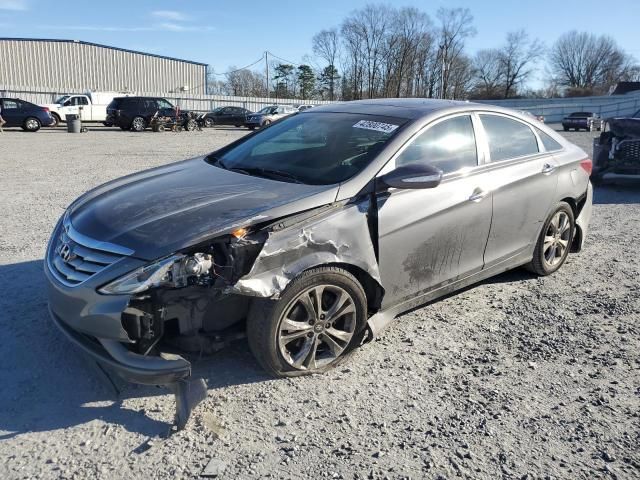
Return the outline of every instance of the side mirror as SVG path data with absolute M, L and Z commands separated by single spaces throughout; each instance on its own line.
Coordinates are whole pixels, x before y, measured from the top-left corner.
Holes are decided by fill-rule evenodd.
M 439 169 L 433 166 L 426 164 L 414 164 L 399 167 L 381 177 L 381 180 L 386 186 L 401 189 L 423 189 L 436 187 L 441 183 L 443 172 Z

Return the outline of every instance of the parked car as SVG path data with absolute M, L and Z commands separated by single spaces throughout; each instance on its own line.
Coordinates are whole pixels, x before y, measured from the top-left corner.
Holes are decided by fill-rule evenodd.
M 158 97 L 150 97 L 130 96 L 128 97 L 116 97 L 107 107 L 107 123 L 119 127 L 123 130 L 131 130 L 139 132 L 148 127 L 153 116 L 157 114 L 163 116 L 175 116 L 176 107 L 164 98 Z
M 571 129 L 578 131 L 582 129 L 589 131 L 595 131 L 593 130 L 601 131 L 604 121 L 600 118 L 598 114 L 591 112 L 574 112 L 562 120 L 562 125 L 565 132 Z
M 270 125 L 273 122 L 298 112 L 298 111 L 295 107 L 287 105 L 284 106 L 274 105 L 266 107 L 255 113 L 249 114 L 246 121 L 245 126 L 252 130 Z
M 247 109 L 240 107 L 228 106 L 226 107 L 219 107 L 210 112 L 205 114 L 204 118 L 205 126 L 207 127 L 211 127 L 215 125 L 232 125 L 237 127 L 241 127 L 245 124 L 247 117 L 251 112 Z
M 551 129 L 512 110 L 473 103 L 418 99 L 378 99 L 321 106 L 282 120 L 261 131 L 238 140 L 206 156 L 172 164 L 120 178 L 88 192 L 72 203 L 53 230 L 45 261 L 49 307 L 53 320 L 78 347 L 132 381 L 177 388 L 179 426 L 185 423 L 184 390 L 192 365 L 175 348 L 200 354 L 245 330 L 251 351 L 267 372 L 279 377 L 325 372 L 345 360 L 356 347 L 375 336 L 400 313 L 522 264 L 542 277 L 558 271 L 570 252 L 582 249 L 592 208 L 591 161 L 586 153 Z
M 47 109 L 23 100 L 15 98 L 0 98 L 1 106 L 1 115 L 6 123 L 3 127 L 21 127 L 23 130 L 33 132 L 37 131 L 43 126 L 51 126 L 55 123 Z
M 99 122 L 106 123 L 107 114 L 106 109 L 107 105 L 117 96 L 127 95 L 116 92 L 93 92 L 89 91 L 84 94 L 64 95 L 58 98 L 54 103 L 43 105 L 44 107 L 48 108 L 55 122 L 54 126 L 57 126 L 60 122 L 65 122 L 66 116 L 71 114 L 80 115 L 83 122 Z
M 629 117 L 623 117 L 607 119 L 603 131 L 598 138 L 594 139 L 592 158 L 594 162 L 593 177 L 593 183 L 602 183 L 610 181 L 640 181 L 640 110 Z
M 308 104 L 302 104 L 304 105 L 300 105 L 296 108 L 301 112 L 310 109 L 314 107 L 314 105 Z

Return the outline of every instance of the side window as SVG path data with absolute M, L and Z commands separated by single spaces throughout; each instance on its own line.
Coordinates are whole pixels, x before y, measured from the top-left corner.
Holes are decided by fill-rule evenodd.
M 550 136 L 544 132 L 539 129 L 536 129 L 537 133 L 543 144 L 547 152 L 557 151 L 562 149 L 562 145 L 555 140 Z
M 164 109 L 174 109 L 174 106 L 170 104 L 167 100 L 163 99 L 158 99 L 157 101 L 159 108 Z
M 486 133 L 490 151 L 491 162 L 520 157 L 537 153 L 539 152 L 538 145 L 534 134 L 530 127 L 523 123 L 501 116 L 495 115 L 481 114 L 480 117 Z
M 78 104 L 81 105 L 88 105 L 88 99 L 85 97 L 78 97 Z
M 445 174 L 457 171 L 467 167 L 476 167 L 478 162 L 477 157 L 476 141 L 471 116 L 463 115 L 442 121 L 429 128 L 410 143 L 396 159 L 396 166 L 420 163 L 430 164 L 442 170 Z
M 8 110 L 12 110 L 19 109 L 19 105 L 17 101 L 13 100 L 4 100 L 3 103 L 3 109 Z

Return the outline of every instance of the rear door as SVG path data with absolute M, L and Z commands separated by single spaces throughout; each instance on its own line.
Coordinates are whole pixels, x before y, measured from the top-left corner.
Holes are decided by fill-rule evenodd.
M 529 258 L 541 227 L 552 205 L 557 185 L 557 164 L 552 154 L 544 151 L 534 130 L 528 123 L 507 115 L 481 112 L 479 116 L 483 129 L 480 137 L 486 150 L 487 170 L 491 173 L 489 187 L 493 194 L 493 216 L 490 233 L 484 257 L 486 268 L 521 257 L 523 261 Z
M 382 284 L 385 289 L 384 308 L 399 304 L 406 304 L 429 292 L 456 280 L 480 271 L 483 267 L 483 255 L 491 223 L 492 207 L 487 175 L 479 166 L 481 154 L 477 147 L 474 125 L 478 122 L 469 114 L 459 114 L 438 120 L 425 128 L 406 144 L 382 171 L 381 175 L 403 164 L 428 163 L 440 168 L 444 173 L 442 183 L 435 188 L 414 190 L 390 189 L 378 193 L 377 201 L 378 207 L 379 259 Z

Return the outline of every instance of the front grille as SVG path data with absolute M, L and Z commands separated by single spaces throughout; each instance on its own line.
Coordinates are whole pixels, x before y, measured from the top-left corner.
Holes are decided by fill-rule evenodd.
M 640 140 L 623 140 L 616 145 L 616 152 L 615 157 L 621 161 L 640 162 Z
M 49 252 L 48 262 L 51 270 L 62 283 L 71 286 L 78 285 L 124 257 L 131 255 L 133 251 L 120 246 L 92 239 L 81 234 L 72 227 L 71 223 L 67 219 L 61 228 L 58 236 Z

